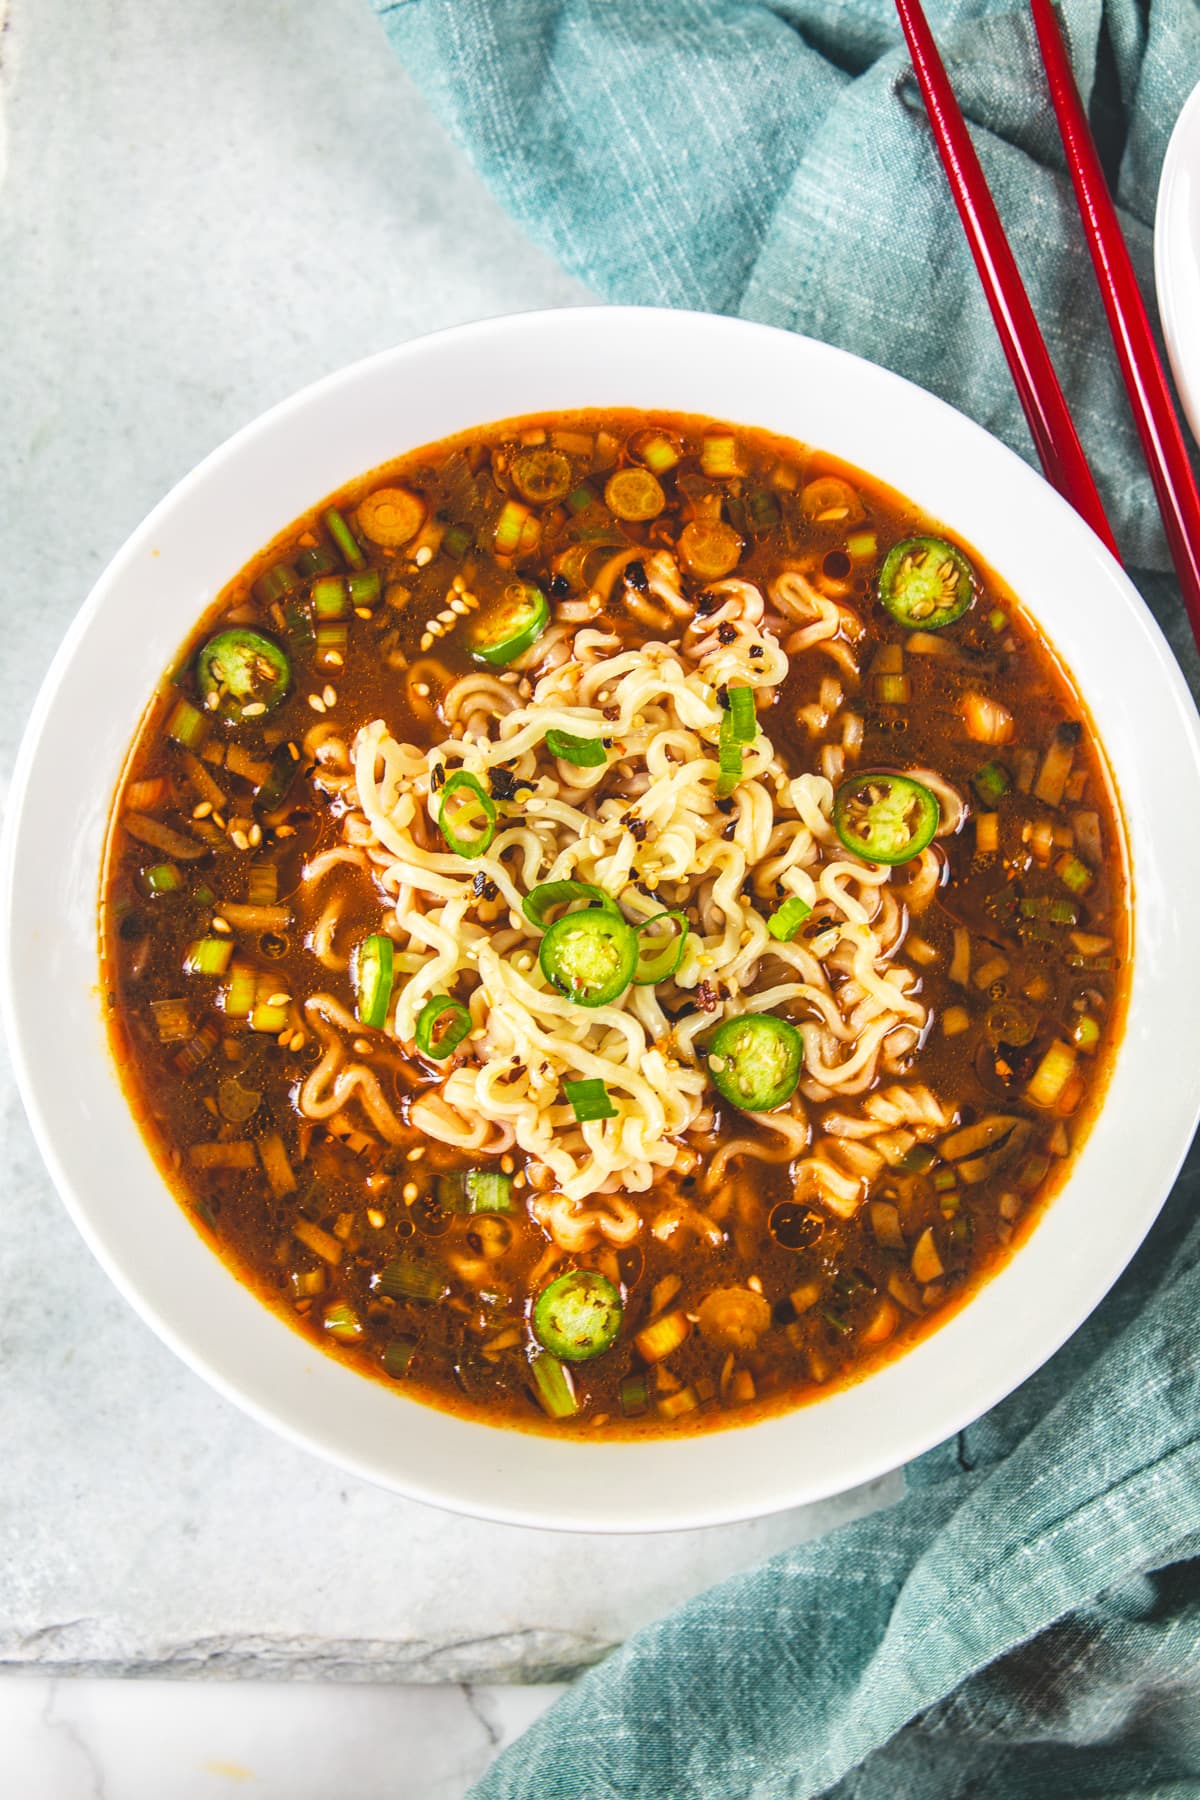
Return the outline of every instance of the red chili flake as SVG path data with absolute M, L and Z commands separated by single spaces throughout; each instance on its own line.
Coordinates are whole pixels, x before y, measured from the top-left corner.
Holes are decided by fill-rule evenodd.
M 712 1012 L 716 1010 L 718 1002 L 716 993 L 711 983 L 703 979 L 698 985 L 696 991 L 696 996 L 699 1006 L 706 1012 Z

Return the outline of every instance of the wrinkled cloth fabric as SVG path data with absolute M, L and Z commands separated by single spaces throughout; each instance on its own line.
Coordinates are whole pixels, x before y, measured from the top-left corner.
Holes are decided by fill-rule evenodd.
M 1028 1796 L 1200 1796 L 1200 1155 L 1194 1152 L 1145 1247 L 1104 1305 L 1040 1373 L 978 1424 L 909 1467 L 907 1496 L 893 1507 L 743 1573 L 639 1634 L 578 1682 L 473 1790 L 477 1800 L 1018 1800 Z M 458 142 L 528 234 L 606 299 L 728 312 L 810 334 L 881 362 L 959 406 L 1032 461 L 1033 449 L 948 193 L 890 0 L 372 0 L 390 42 Z M 956 0 L 927 9 L 1128 564 L 1198 692 L 1200 676 L 1077 219 L 1029 19 L 1005 0 Z M 1072 57 L 1144 292 L 1152 294 L 1152 213 L 1168 134 L 1200 71 L 1200 9 L 1195 0 L 1066 0 Z

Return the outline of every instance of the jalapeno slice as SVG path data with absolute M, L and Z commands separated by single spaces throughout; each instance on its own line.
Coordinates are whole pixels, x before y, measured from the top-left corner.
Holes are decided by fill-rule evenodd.
M 512 582 L 506 589 L 501 601 L 489 610 L 471 638 L 469 647 L 476 658 L 496 667 L 508 664 L 530 647 L 542 633 L 549 621 L 549 604 L 542 590 L 531 582 Z
M 966 612 L 975 593 L 975 576 L 971 564 L 957 547 L 936 537 L 913 537 L 896 544 L 886 558 L 879 576 L 879 597 L 889 614 L 905 627 L 927 631 L 938 631 L 954 623 Z
M 466 859 L 472 859 L 485 854 L 495 836 L 497 809 L 474 774 L 460 770 L 449 777 L 442 788 L 438 817 L 438 825 L 447 844 L 454 853 Z
M 897 865 L 913 859 L 932 841 L 940 822 L 940 806 L 933 792 L 909 776 L 883 771 L 865 772 L 843 781 L 835 795 L 833 821 L 842 844 L 853 853 L 876 864 Z
M 554 1356 L 568 1362 L 586 1361 L 602 1354 L 610 1347 L 619 1332 L 623 1311 L 619 1290 L 603 1274 L 588 1270 L 575 1270 L 559 1277 L 542 1290 L 534 1303 L 532 1318 L 533 1331 L 540 1344 Z
M 557 990 L 581 1006 L 596 1007 L 608 1003 L 623 993 L 633 979 L 638 959 L 638 936 L 617 911 L 598 908 L 564 915 L 549 926 L 542 939 L 538 958 L 543 973 Z
M 392 940 L 384 934 L 372 934 L 361 943 L 355 959 L 354 976 L 357 998 L 358 1019 L 366 1026 L 379 1029 L 385 1025 L 393 985 L 394 949 Z
M 803 1043 L 801 1033 L 795 1026 L 771 1013 L 744 1014 L 723 1022 L 712 1035 L 705 1053 L 709 1073 L 721 1096 L 746 1113 L 768 1112 L 785 1103 L 795 1091 L 801 1071 Z
M 232 722 L 268 713 L 285 697 L 291 678 L 290 662 L 280 646 L 264 634 L 247 627 L 234 627 L 216 634 L 204 644 L 197 657 L 196 671 L 199 690 L 209 710 L 216 710 Z

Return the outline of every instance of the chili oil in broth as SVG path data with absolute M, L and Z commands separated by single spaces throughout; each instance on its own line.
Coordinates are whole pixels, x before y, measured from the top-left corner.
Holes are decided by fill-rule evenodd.
M 623 1436 L 732 1424 L 800 1403 L 898 1353 L 960 1303 L 1007 1256 L 1065 1173 L 1102 1095 L 1122 1018 L 1129 944 L 1128 883 L 1114 791 L 1086 709 L 1053 650 L 967 545 L 974 586 L 964 616 L 934 632 L 895 618 L 880 601 L 880 577 L 892 546 L 921 536 L 956 541 L 870 477 L 787 439 L 689 417 L 611 411 L 509 421 L 413 453 L 359 481 L 280 535 L 220 596 L 144 715 L 113 807 L 103 888 L 102 951 L 112 1045 L 141 1125 L 179 1201 L 241 1280 L 323 1348 L 418 1399 L 503 1426 Z M 452 681 L 478 667 L 468 636 L 516 579 L 539 586 L 552 614 L 613 634 L 624 648 L 677 639 L 684 626 L 647 591 L 646 561 L 677 546 L 688 524 L 708 530 L 678 589 L 704 615 L 706 578 L 734 548 L 728 573 L 763 590 L 790 567 L 843 608 L 859 679 L 815 648 L 798 654 L 759 720 L 789 773 L 932 770 L 963 799 L 962 824 L 937 844 L 939 886 L 919 911 L 906 910 L 898 955 L 929 1013 L 918 1043 L 876 1090 L 921 1083 L 945 1108 L 939 1130 L 880 1129 L 867 1141 L 861 1205 L 830 1209 L 769 1132 L 714 1091 L 690 1167 L 627 1197 L 642 1219 L 634 1241 L 560 1254 L 528 1205 L 548 1184 L 519 1149 L 483 1160 L 410 1127 L 388 1144 L 355 1101 L 319 1123 L 298 1114 L 298 1086 L 323 1052 L 303 1003 L 318 990 L 356 1011 L 355 947 L 387 929 L 387 905 L 371 873 L 350 865 L 309 883 L 304 868 L 342 842 L 347 808 L 321 747 L 381 718 L 397 740 L 426 748 L 447 738 L 438 703 Z M 196 652 L 230 626 L 263 631 L 291 660 L 290 688 L 279 705 L 232 722 L 202 706 Z M 613 1343 L 590 1361 L 549 1358 L 531 1326 L 536 1296 L 570 1270 L 599 1272 L 620 1297 Z M 346 1053 L 365 1060 L 400 1119 L 472 1049 L 470 1037 L 443 1061 L 363 1025 Z M 654 471 L 664 504 L 652 518 L 620 519 L 606 502 L 614 472 Z M 675 996 L 680 1014 L 737 1015 L 707 981 Z M 755 1147 L 732 1157 L 715 1193 L 704 1189 L 704 1169 L 733 1138 Z M 796 1098 L 818 1136 L 823 1116 L 848 1111 L 846 1096 L 810 1101 Z M 503 816 L 533 792 L 501 775 L 490 786 Z M 314 583 L 348 576 L 347 605 L 315 605 Z M 412 520 L 376 501 L 379 490 L 401 489 L 422 502 Z M 528 448 L 555 453 L 540 460 L 521 498 L 513 467 Z M 481 917 L 504 920 L 492 883 L 479 882 Z M 801 943 L 831 923 L 821 903 L 798 926 Z M 479 1168 L 491 1179 L 480 1191 L 475 1213 L 464 1176 Z M 653 1221 L 677 1200 L 680 1225 L 656 1235 Z M 787 897 L 783 887 L 753 902 L 768 915 Z M 727 795 L 719 819 L 727 837 L 737 810 Z M 804 1032 L 808 1008 L 777 1008 Z

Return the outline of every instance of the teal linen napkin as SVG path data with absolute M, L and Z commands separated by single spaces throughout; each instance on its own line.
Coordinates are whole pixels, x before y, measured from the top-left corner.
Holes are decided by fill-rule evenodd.
M 918 1800 L 1200 1794 L 1200 1155 L 1194 1154 L 1146 1248 L 1103 1307 L 1042 1372 L 977 1425 L 913 1465 L 901 1503 L 737 1577 L 640 1634 L 578 1683 L 475 1789 L 478 1800 Z M 732 312 L 813 335 L 873 358 L 948 398 L 1033 461 L 1032 448 L 944 181 L 889 0 L 373 0 L 393 46 L 483 175 L 531 236 L 608 299 Z M 1200 675 L 1109 343 L 1027 18 L 1001 0 L 926 0 L 934 27 L 1128 562 L 1197 689 Z M 1195 0 L 1067 0 L 1074 63 L 1147 294 L 1156 185 L 1169 131 L 1200 70 L 1200 9 Z

